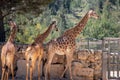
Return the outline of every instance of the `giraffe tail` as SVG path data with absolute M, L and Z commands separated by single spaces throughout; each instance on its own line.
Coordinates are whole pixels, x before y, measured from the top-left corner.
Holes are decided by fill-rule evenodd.
M 9 71 L 8 70 L 7 59 L 7 55 L 5 55 L 5 65 L 4 63 L 5 72 Z

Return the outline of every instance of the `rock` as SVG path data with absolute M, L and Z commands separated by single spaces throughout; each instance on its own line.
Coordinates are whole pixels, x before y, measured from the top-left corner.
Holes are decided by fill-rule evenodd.
M 56 55 L 53 57 L 52 64 L 64 64 L 65 60 L 66 62 L 65 56 L 61 55 L 54 54 Z
M 78 51 L 77 52 L 79 61 L 80 60 L 87 60 L 87 59 L 90 54 L 91 53 L 87 50 L 80 50 Z
M 91 68 L 77 68 L 77 69 L 76 73 L 75 70 L 73 76 L 76 77 L 91 77 L 91 79 L 94 75 L 93 76 L 94 70 Z
M 84 65 L 79 62 L 73 62 L 72 67 L 72 72 L 73 76 L 76 76 L 77 73 L 75 72 L 80 71 L 78 70 L 84 67 Z
M 51 69 L 50 74 L 51 78 L 60 78 L 60 77 L 62 74 L 64 70 L 64 66 L 61 64 L 53 64 L 52 66 L 51 64 L 51 68 L 50 71 Z

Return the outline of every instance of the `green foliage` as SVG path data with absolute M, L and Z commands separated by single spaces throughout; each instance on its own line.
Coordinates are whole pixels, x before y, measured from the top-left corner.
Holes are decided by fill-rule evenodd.
M 119 29 L 120 30 L 119 26 L 120 22 L 119 24 L 120 16 L 119 18 L 120 14 L 120 13 L 118 9 L 120 8 L 120 5 L 119 7 L 117 2 L 117 5 L 112 5 L 113 3 L 108 0 L 106 0 L 102 2 L 102 6 L 100 4 L 101 3 L 98 3 L 95 4 L 95 1 L 91 1 L 90 4 L 90 5 L 92 4 L 94 6 L 96 5 L 96 7 L 95 6 L 96 11 L 97 9 L 100 16 L 100 19 L 96 20 L 90 19 L 87 24 L 85 28 L 81 34 L 85 37 L 88 38 L 86 37 L 98 38 L 96 39 L 101 39 L 105 37 L 120 37 L 120 33 Z M 100 5 L 101 7 L 103 8 L 99 8 Z M 114 8 L 117 7 L 119 8 Z M 96 4 L 98 4 L 99 5 L 97 5 Z
M 65 30 L 69 29 L 77 24 L 90 8 L 94 8 L 96 10 L 100 17 L 98 20 L 92 19 L 90 19 L 84 29 L 78 37 L 78 39 L 81 38 L 87 38 L 91 37 L 93 38 L 102 39 L 105 37 L 120 37 L 120 16 L 120 0 L 116 0 L 116 2 L 113 0 L 54 0 L 54 2 L 49 5 L 42 14 L 39 14 L 39 16 L 35 18 L 35 17 L 30 14 L 25 15 L 16 14 L 16 18 L 15 18 L 19 26 L 19 32 L 18 30 L 16 41 L 22 43 L 29 43 L 33 42 L 35 37 L 39 34 L 44 32 L 48 27 L 50 23 L 54 20 L 58 21 L 57 22 L 57 27 L 59 28 L 59 32 L 55 32 L 55 31 L 50 34 L 46 40 L 46 42 L 50 41 L 52 39 L 60 36 Z
M 14 11 L 18 12 L 19 13 L 23 13 L 25 16 L 27 13 L 31 14 L 35 14 L 36 15 L 42 12 L 48 4 L 52 2 L 52 0 L 0 0 L 0 10 L 2 10 L 4 14 L 4 12 L 6 12 L 10 13 Z

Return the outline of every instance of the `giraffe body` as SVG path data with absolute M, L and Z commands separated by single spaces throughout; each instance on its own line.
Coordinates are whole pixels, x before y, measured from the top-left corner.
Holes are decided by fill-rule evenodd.
M 66 56 L 66 60 L 67 62 L 66 67 L 61 76 L 62 78 L 67 69 L 69 69 L 70 77 L 71 80 L 73 80 L 72 76 L 71 67 L 72 57 L 74 52 L 76 48 L 76 44 L 75 40 L 76 38 L 83 29 L 85 26 L 89 18 L 92 17 L 96 18 L 98 17 L 96 13 L 92 10 L 91 10 L 86 13 L 86 14 L 78 24 L 79 25 L 77 25 L 74 27 L 70 29 L 69 29 L 62 34 L 61 36 L 56 39 L 52 40 L 48 43 L 48 55 L 47 62 L 45 66 L 45 80 L 50 80 L 50 68 L 52 60 L 55 54 L 61 55 L 65 55 Z
M 69 37 L 71 36 L 62 36 L 56 39 L 51 41 L 49 44 L 50 47 L 48 48 L 52 49 L 49 51 L 52 51 L 53 49 L 54 53 L 55 53 L 59 55 L 65 55 L 66 53 L 70 53 L 69 52 L 74 50 L 76 46 L 75 45 L 75 40 L 71 38 Z
M 54 22 L 56 21 L 52 22 L 52 24 L 50 24 L 49 28 L 42 34 L 40 34 L 37 36 L 32 44 L 30 44 L 26 50 L 25 54 L 26 64 L 26 69 L 27 67 L 26 74 L 26 80 L 28 80 L 28 73 L 30 69 L 30 80 L 32 80 L 33 76 L 33 70 L 35 69 L 35 65 L 38 60 L 38 80 L 40 80 L 40 74 L 41 64 L 40 66 L 43 55 L 43 42 L 45 39 L 50 33 L 50 31 L 54 29 L 54 28 L 57 29 L 56 26 L 56 22 Z
M 13 67 L 15 52 L 15 47 L 13 43 L 15 36 L 15 35 L 17 28 L 15 22 L 11 21 L 10 20 L 11 33 L 8 40 L 5 45 L 3 45 L 1 53 L 1 57 L 2 67 L 2 76 L 1 80 L 8 80 L 8 78 L 10 70 L 11 70 L 12 74 L 12 80 L 14 80 L 14 72 Z

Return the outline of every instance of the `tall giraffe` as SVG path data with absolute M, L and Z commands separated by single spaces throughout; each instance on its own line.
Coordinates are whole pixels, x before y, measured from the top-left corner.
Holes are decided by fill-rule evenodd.
M 35 67 L 35 65 L 38 59 L 38 80 L 40 80 L 40 71 L 41 67 L 40 69 L 41 60 L 43 56 L 43 42 L 47 37 L 50 33 L 50 31 L 54 29 L 58 30 L 56 26 L 56 21 L 53 21 L 51 25 L 50 23 L 50 25 L 46 31 L 42 34 L 40 34 L 37 36 L 32 44 L 30 44 L 26 50 L 25 54 L 26 64 L 27 69 L 26 72 L 27 70 L 26 75 L 26 80 L 28 80 L 28 72 L 30 68 L 30 80 L 32 80 L 33 75 L 33 71 Z
M 61 55 L 65 55 L 67 60 L 67 62 L 66 67 L 61 76 L 62 78 L 64 74 L 67 69 L 68 68 L 69 68 L 70 78 L 72 80 L 73 80 L 72 78 L 71 67 L 72 57 L 76 47 L 75 39 L 83 29 L 87 23 L 88 19 L 91 17 L 96 18 L 97 20 L 98 16 L 94 10 L 89 10 L 81 20 L 76 26 L 72 28 L 67 30 L 67 31 L 62 34 L 64 35 L 62 35 L 56 39 L 52 40 L 48 43 L 48 54 L 47 61 L 45 67 L 45 80 L 48 80 L 46 79 L 50 80 L 50 68 L 53 57 L 55 54 Z
M 14 80 L 14 72 L 13 67 L 15 52 L 15 47 L 13 41 L 14 43 L 14 40 L 17 29 L 16 23 L 13 21 L 9 21 L 9 24 L 11 28 L 11 32 L 9 37 L 8 40 L 5 45 L 3 45 L 1 53 L 1 57 L 2 67 L 2 76 L 1 80 L 8 80 L 9 73 L 11 69 L 12 75 L 12 80 Z

